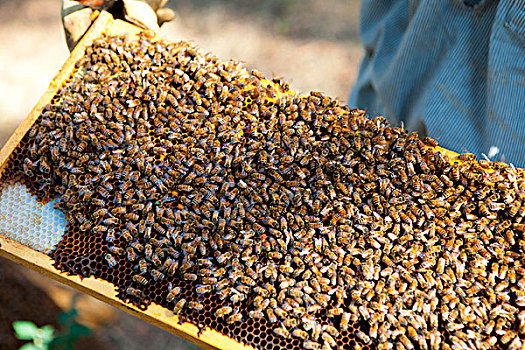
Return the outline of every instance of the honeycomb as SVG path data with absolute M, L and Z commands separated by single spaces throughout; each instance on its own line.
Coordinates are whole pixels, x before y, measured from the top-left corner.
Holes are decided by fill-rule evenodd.
M 279 79 L 268 80 L 256 71 L 248 72 L 236 62 L 224 62 L 185 43 L 168 43 L 141 36 L 138 40 L 106 36 L 96 40 L 77 64 L 77 72 L 60 90 L 12 154 L 3 174 L 4 182 L 22 184 L 41 201 L 61 212 L 67 222 L 65 235 L 49 254 L 60 271 L 99 278 L 114 283 L 118 297 L 145 310 L 153 301 L 202 329 L 210 327 L 240 342 L 261 349 L 394 349 L 521 349 L 525 327 L 525 271 L 523 267 L 525 175 L 510 165 L 479 160 L 469 153 L 450 158 L 435 150 L 437 142 L 389 125 L 383 117 L 369 118 L 364 111 L 348 108 L 316 91 L 302 97 L 292 92 L 287 83 Z
M 46 253 L 50 253 L 62 239 L 66 229 L 66 221 L 63 213 L 53 208 L 56 201 L 52 201 L 45 204 L 38 201 L 36 196 L 31 194 L 26 186 L 20 183 L 14 183 L 12 184 L 4 184 L 0 193 L 0 219 L 2 223 L 0 227 L 0 234 L 6 237 L 13 239 L 38 251 Z

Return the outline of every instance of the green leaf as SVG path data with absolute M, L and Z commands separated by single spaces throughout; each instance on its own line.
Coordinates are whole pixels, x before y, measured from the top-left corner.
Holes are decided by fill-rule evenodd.
M 61 312 L 58 318 L 58 323 L 62 325 L 66 325 L 67 323 L 71 321 L 78 315 L 78 311 L 74 308 L 67 312 Z
M 21 350 L 46 350 L 48 349 L 46 345 L 46 347 L 40 347 L 32 343 L 28 343 L 23 345 L 18 349 Z
M 15 331 L 16 335 L 17 338 L 21 340 L 30 340 L 34 339 L 37 333 L 38 328 L 33 322 L 27 321 L 15 321 L 12 325 Z
M 46 325 L 37 330 L 37 333 L 39 337 L 44 344 L 48 344 L 53 340 L 55 331 L 52 325 Z
M 61 336 L 56 336 L 49 344 L 49 348 L 52 349 L 64 349 L 63 343 L 64 344 L 66 344 L 67 341 L 68 340 Z
M 88 327 L 78 323 L 76 323 L 70 326 L 69 332 L 72 337 L 78 338 L 78 337 L 91 334 L 91 330 Z

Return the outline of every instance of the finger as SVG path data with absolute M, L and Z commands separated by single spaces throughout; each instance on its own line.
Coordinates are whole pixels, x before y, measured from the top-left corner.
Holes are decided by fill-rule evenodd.
M 166 8 L 160 8 L 160 9 L 156 11 L 158 23 L 159 27 L 163 25 L 164 23 L 172 21 L 175 17 L 175 13 L 173 10 Z
M 153 10 L 146 2 L 139 0 L 124 0 L 125 19 L 132 23 L 151 30 L 158 33 L 160 29 L 157 20 L 157 15 Z
M 142 0 L 145 2 L 155 11 L 162 7 L 164 4 L 163 5 L 164 0 Z
M 93 11 L 91 9 L 84 6 L 75 1 L 64 0 L 61 13 L 67 44 L 70 51 L 75 47 L 78 42 L 89 28 L 92 22 L 92 15 Z

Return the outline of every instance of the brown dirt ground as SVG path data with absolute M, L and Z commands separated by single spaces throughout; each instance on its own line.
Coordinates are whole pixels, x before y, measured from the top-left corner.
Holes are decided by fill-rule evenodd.
M 40 327 L 51 324 L 56 329 L 60 329 L 56 319 L 62 310 L 45 291 L 32 284 L 31 280 L 23 273 L 22 267 L 4 258 L 0 258 L 0 290 L 0 328 L 0 349 L 16 349 L 27 342 L 16 339 L 12 326 L 13 321 L 31 321 Z M 79 339 L 76 344 L 76 350 L 87 350 L 96 349 L 104 350 L 109 349 L 97 336 L 90 336 Z
M 279 76 L 291 82 L 292 88 L 301 93 L 316 89 L 345 102 L 355 80 L 362 51 L 357 39 L 359 0 L 261 0 L 257 1 L 233 0 L 226 2 L 215 0 L 171 0 L 169 5 L 177 11 L 177 20 L 162 27 L 163 36 L 171 40 L 188 40 L 206 51 L 212 52 L 221 58 L 244 61 L 248 68 L 256 68 L 268 76 Z M 60 0 L 0 0 L 0 146 L 4 143 L 42 94 L 68 55 L 59 15 Z M 56 324 L 56 316 L 61 310 L 69 308 L 72 296 L 79 293 L 72 289 L 15 264 L 0 258 L 0 348 L 13 349 L 22 344 L 14 339 L 11 324 L 14 319 L 31 320 L 39 325 Z M 77 304 L 82 322 L 94 329 L 94 337 L 87 342 L 94 349 L 196 349 L 196 346 L 129 315 L 82 294 Z

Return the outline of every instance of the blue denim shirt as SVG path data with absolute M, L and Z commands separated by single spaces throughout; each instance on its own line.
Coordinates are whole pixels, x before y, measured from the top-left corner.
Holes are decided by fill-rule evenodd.
M 406 128 L 437 139 L 441 146 L 457 152 L 470 152 L 478 155 L 489 154 L 490 147 L 498 147 L 499 153 L 495 159 L 503 159 L 517 166 L 525 167 L 525 0 L 362 0 L 360 34 L 366 52 L 348 105 L 367 109 L 370 114 L 382 114 L 398 126 L 403 122 Z

